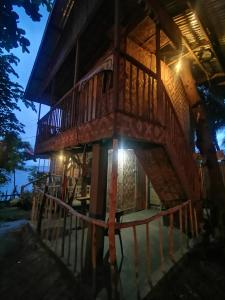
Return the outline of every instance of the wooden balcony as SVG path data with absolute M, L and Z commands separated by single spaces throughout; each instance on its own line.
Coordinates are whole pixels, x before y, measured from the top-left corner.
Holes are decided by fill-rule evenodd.
M 39 122 L 36 146 L 36 152 L 40 153 L 60 150 L 81 144 L 88 143 L 103 139 L 109 139 L 115 136 L 160 145 L 155 154 L 151 151 L 136 147 L 136 155 L 143 164 L 146 174 L 154 181 L 155 190 L 157 186 L 161 200 L 167 197 L 160 193 L 166 189 L 161 179 L 163 171 L 159 157 L 166 157 L 168 169 L 176 172 L 177 184 L 181 185 L 188 199 L 198 200 L 200 196 L 200 188 L 198 171 L 184 131 L 182 116 L 178 114 L 162 82 L 158 80 L 157 75 L 135 59 L 126 54 L 121 54 L 119 58 L 118 96 L 115 91 L 113 81 L 115 77 L 113 73 L 115 58 L 111 55 L 71 89 Z M 170 178 L 166 180 L 171 184 Z M 155 175 L 158 174 L 159 182 Z
M 119 58 L 118 95 L 116 97 L 113 81 L 113 73 L 115 58 L 112 54 L 80 81 L 39 121 L 36 144 L 36 153 L 41 153 L 60 150 L 78 145 L 116 136 L 157 144 L 162 146 L 167 154 L 180 179 L 187 194 L 192 199 L 199 199 L 199 180 L 196 166 L 182 126 L 182 116 L 178 115 L 167 93 L 162 81 L 158 81 L 156 74 L 135 59 L 126 54 L 121 54 Z M 139 153 L 140 158 L 143 157 L 148 160 L 145 153 Z
M 163 123 L 165 124 L 166 103 L 165 102 L 165 91 L 162 99 L 157 98 L 157 75 L 148 69 L 130 56 L 124 54 L 120 56 L 119 71 L 119 88 L 118 97 L 114 97 L 115 93 L 113 82 L 114 56 L 110 55 L 106 60 L 81 80 L 61 99 L 51 109 L 38 123 L 38 127 L 36 143 L 36 153 L 41 153 L 59 150 L 67 147 L 71 147 L 80 144 L 113 137 L 115 134 L 132 138 L 150 141 L 159 143 L 163 143 Z M 164 107 L 160 102 L 164 101 Z

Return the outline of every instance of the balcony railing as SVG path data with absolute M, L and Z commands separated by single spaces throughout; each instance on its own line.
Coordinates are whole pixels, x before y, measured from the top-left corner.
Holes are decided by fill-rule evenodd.
M 192 191 L 191 196 L 195 199 L 199 199 L 200 190 L 198 170 L 192 155 L 192 151 L 188 143 L 181 125 L 181 121 L 162 82 L 158 82 L 156 74 L 128 55 L 123 55 L 120 60 L 120 90 L 118 110 L 123 114 L 145 121 L 162 126 L 165 130 L 165 144 L 168 150 L 175 160 L 180 171 L 180 175 L 185 175 L 189 186 L 186 188 Z
M 103 68 L 93 73 L 94 75 L 84 78 L 79 82 L 39 121 L 37 137 L 37 143 L 41 143 L 72 128 L 76 128 L 85 124 L 102 118 L 113 112 L 117 112 L 137 120 L 161 126 L 165 131 L 165 135 L 164 142 L 167 146 L 168 150 L 177 162 L 181 175 L 185 173 L 190 186 L 186 188 L 195 192 L 190 196 L 196 199 L 199 192 L 199 181 L 197 168 L 191 154 L 192 152 L 185 137 L 185 134 L 181 125 L 181 121 L 170 99 L 162 82 L 158 80 L 157 75 L 138 61 L 126 54 L 121 53 L 119 63 L 119 92 L 118 101 L 115 106 L 113 100 L 114 89 L 113 80 L 113 66 L 111 69 Z
M 159 120 L 159 116 L 161 112 L 157 98 L 157 78 L 156 74 L 134 59 L 126 54 L 121 54 L 120 59 L 119 82 L 119 99 L 115 106 L 113 104 L 113 71 L 107 69 L 97 72 L 86 80 L 84 78 L 74 86 L 38 123 L 37 142 L 38 144 L 69 129 L 77 127 L 81 125 L 101 118 L 109 114 L 114 111 L 121 112 L 139 119 L 153 122 Z
M 74 128 L 86 123 L 99 119 L 113 111 L 112 96 L 112 71 L 108 70 L 97 73 L 87 80 L 82 80 L 75 85 L 60 101 L 56 103 L 44 117 L 38 122 L 37 143 L 45 141 L 52 137 L 64 132 L 70 128 Z

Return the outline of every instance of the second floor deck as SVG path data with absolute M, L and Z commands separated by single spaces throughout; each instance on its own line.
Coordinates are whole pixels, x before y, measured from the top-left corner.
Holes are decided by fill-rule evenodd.
M 114 54 L 111 54 L 100 62 L 55 104 L 45 116 L 39 120 L 36 143 L 36 153 L 41 153 L 55 151 L 76 146 L 80 144 L 89 143 L 99 140 L 120 136 L 159 144 L 165 144 L 167 138 L 171 139 L 174 143 L 184 139 L 189 134 L 185 131 L 186 125 L 183 116 L 179 112 L 179 107 L 176 109 L 163 83 L 155 73 L 130 55 L 121 53 L 119 56 L 119 69 L 116 77 L 115 74 L 115 64 L 116 58 Z M 115 80 L 118 80 L 118 88 L 116 88 Z M 165 129 L 169 127 L 169 132 Z

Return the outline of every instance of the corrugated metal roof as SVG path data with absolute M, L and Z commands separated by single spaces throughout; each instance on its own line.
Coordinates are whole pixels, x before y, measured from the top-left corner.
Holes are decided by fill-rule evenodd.
M 165 7 L 170 15 L 178 26 L 184 38 L 202 65 L 207 71 L 210 77 L 222 71 L 221 65 L 225 69 L 225 0 L 201 0 L 197 1 L 175 0 L 161 0 L 161 2 Z
M 182 34 L 184 42 L 184 54 L 191 53 L 190 56 L 197 67 L 200 65 L 199 71 L 195 71 L 201 79 L 203 68 L 208 74 L 209 78 L 218 73 L 224 72 L 225 68 L 225 0 L 200 0 L 196 1 L 176 0 L 158 0 L 166 9 L 168 13 L 174 20 Z M 43 39 L 26 91 L 27 98 L 34 100 L 34 92 L 40 91 L 41 97 L 41 83 L 46 77 L 46 71 L 49 66 L 49 62 L 62 32 L 59 28 L 63 28 L 65 24 L 64 20 L 69 15 L 65 12 L 70 11 L 67 5 L 72 1 L 64 0 L 56 1 L 56 2 Z M 151 1 L 145 0 L 122 0 L 126 3 L 135 3 L 146 2 L 151 3 Z M 150 47 L 151 40 L 147 42 L 141 38 L 140 42 L 145 43 L 145 45 Z M 170 59 L 175 61 L 178 53 L 174 52 L 174 56 Z M 75 35 L 71 35 L 71 39 L 75 39 Z M 45 99 L 38 99 L 44 103 Z M 75 4 L 83 3 L 81 0 Z

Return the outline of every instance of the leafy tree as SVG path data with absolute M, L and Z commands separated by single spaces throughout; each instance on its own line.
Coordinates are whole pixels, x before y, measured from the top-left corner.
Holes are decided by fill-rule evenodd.
M 20 123 L 15 114 L 15 110 L 20 110 L 18 102 L 21 101 L 28 107 L 35 109 L 35 107 L 33 103 L 25 99 L 22 86 L 14 79 L 19 77 L 18 76 L 14 68 L 19 63 L 19 59 L 10 51 L 20 46 L 23 52 L 29 52 L 28 48 L 30 44 L 29 40 L 25 36 L 25 30 L 18 27 L 19 15 L 15 12 L 15 7 L 19 7 L 23 8 L 28 16 L 34 21 L 40 21 L 41 17 L 39 10 L 41 5 L 45 6 L 49 12 L 52 6 L 53 0 L 1 0 L 0 3 L 0 139 L 1 145 L 7 145 L 8 158 L 9 160 L 4 166 L 0 165 L 0 185 L 8 180 L 7 174 L 11 171 L 23 167 L 24 152 L 24 148 L 28 146 L 27 142 L 22 142 L 19 134 L 24 132 L 24 127 L 22 123 Z
M 43 179 L 45 176 L 46 178 L 46 172 L 40 171 L 38 171 L 36 166 L 33 166 L 29 168 L 29 174 L 28 178 L 29 182 L 35 181 L 38 180 L 36 181 Z
M 18 135 L 11 133 L 5 135 L 4 139 L 2 140 L 2 144 L 6 144 L 6 148 L 5 150 L 0 157 L 0 184 L 4 184 L 8 179 L 8 173 L 17 169 L 20 170 L 26 170 L 25 165 L 25 161 L 31 159 L 31 157 L 29 151 L 31 147 L 29 143 L 27 142 L 22 141 L 22 140 Z
M 18 76 L 13 67 L 13 66 L 18 64 L 19 60 L 16 56 L 11 53 L 9 54 L 3 54 L 2 48 L 0 51 L 0 138 L 4 137 L 6 134 L 11 133 L 15 134 L 15 135 L 19 133 L 24 132 L 23 128 L 23 124 L 20 123 L 16 117 L 15 110 L 20 110 L 18 103 L 21 98 L 26 107 L 30 107 L 34 110 L 34 104 L 23 99 L 23 91 L 22 87 L 18 83 L 13 81 L 12 78 L 14 76 L 18 78 Z
M 27 15 L 30 16 L 33 21 L 40 21 L 41 17 L 39 10 L 40 6 L 42 5 L 46 7 L 49 12 L 52 6 L 53 0 L 0 0 L 0 38 L 1 36 L 0 44 L 0 48 L 5 50 L 9 52 L 13 48 L 21 47 L 23 52 L 29 52 L 28 47 L 30 44 L 29 40 L 25 36 L 25 30 L 18 27 L 19 15 L 15 12 L 14 8 L 15 6 L 24 8 Z
M 217 137 L 216 133 L 220 130 L 223 129 L 225 130 L 225 101 L 222 96 L 207 87 L 203 85 L 198 87 L 198 89 L 200 93 L 207 116 L 207 117 L 211 131 L 214 145 L 217 151 L 221 149 L 220 148 L 218 144 Z

